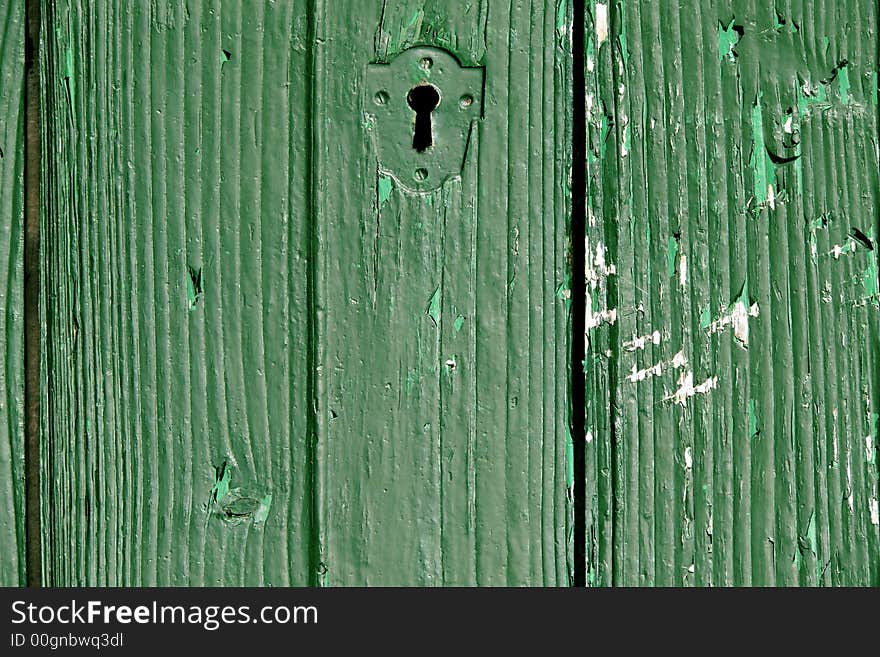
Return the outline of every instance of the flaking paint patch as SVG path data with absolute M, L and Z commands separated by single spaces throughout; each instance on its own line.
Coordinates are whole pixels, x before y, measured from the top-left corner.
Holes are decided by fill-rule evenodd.
M 603 324 L 613 325 L 616 321 L 617 317 L 617 309 L 606 309 L 599 311 L 593 311 L 590 309 L 591 303 L 591 297 L 587 294 L 587 307 L 586 328 L 589 329 L 595 328 Z
M 661 335 L 658 329 L 653 332 L 653 333 L 639 337 L 637 334 L 633 334 L 631 340 L 624 342 L 623 346 L 625 350 L 630 351 L 643 350 L 649 344 L 659 345 L 661 341 Z
M 595 250 L 591 250 L 589 237 L 585 238 L 586 261 L 585 266 L 586 280 L 594 290 L 606 277 L 616 274 L 616 266 L 606 260 L 608 251 L 607 247 L 600 241 L 596 244 Z
M 718 33 L 718 43 L 719 61 L 723 62 L 726 59 L 732 63 L 736 62 L 737 56 L 735 48 L 741 37 L 741 28 L 735 25 L 735 17 L 725 26 L 723 22 L 719 20 Z
M 687 358 L 682 350 L 675 355 L 672 360 L 672 365 L 674 369 L 679 369 L 687 365 Z
M 634 383 L 646 380 L 655 377 L 659 377 L 663 375 L 664 371 L 670 367 L 674 370 L 679 370 L 687 365 L 687 358 L 682 350 L 677 353 L 670 361 L 660 361 L 648 367 L 640 369 L 634 364 L 630 374 L 625 377 L 631 382 Z
M 574 443 L 568 425 L 566 421 L 565 449 L 566 457 L 566 486 L 570 491 L 573 487 L 574 481 Z
M 389 176 L 380 173 L 377 180 L 377 188 L 378 206 L 380 210 L 383 208 L 390 198 L 393 188 L 393 179 Z
M 659 362 L 652 366 L 642 369 L 638 369 L 636 365 L 633 365 L 631 374 L 626 377 L 630 382 L 634 383 L 656 377 L 662 376 L 663 370 L 663 363 Z
M 272 500 L 272 494 L 270 493 L 263 497 L 259 502 L 259 504 L 253 516 L 253 524 L 259 524 L 264 523 L 268 517 L 269 512 Z
M 851 84 L 849 76 L 849 68 L 846 63 L 842 63 L 837 70 L 836 78 L 838 89 L 838 93 L 842 104 L 846 105 L 850 104 L 850 92 Z
M 675 392 L 664 397 L 664 400 L 672 402 L 681 406 L 685 406 L 688 400 L 697 395 L 706 395 L 712 390 L 718 388 L 718 376 L 709 377 L 701 383 L 695 386 L 693 383 L 693 371 L 686 371 L 680 376 L 678 382 L 678 388 Z
M 567 32 L 567 0 L 559 0 L 556 7 L 556 32 L 559 37 L 564 37 Z
M 753 192 L 754 198 L 759 207 L 768 204 L 772 210 L 775 206 L 775 168 L 767 153 L 764 135 L 764 125 L 762 107 L 763 92 L 758 92 L 752 108 L 751 121 L 753 144 L 749 160 L 749 164 L 753 174 Z
M 668 240 L 667 253 L 667 272 L 669 278 L 673 278 L 675 273 L 675 265 L 679 248 L 679 242 L 674 236 L 670 236 Z
M 187 299 L 189 311 L 193 311 L 196 307 L 203 294 L 202 279 L 202 269 L 187 266 L 187 271 L 188 275 L 186 280 L 187 288 Z
M 869 500 L 869 510 L 871 523 L 874 525 L 880 525 L 880 502 L 877 498 L 873 498 Z
M 862 282 L 864 299 L 872 299 L 880 296 L 880 276 L 878 276 L 878 264 L 876 260 L 870 264 L 862 274 Z
M 604 42 L 608 40 L 609 34 L 609 22 L 608 5 L 603 3 L 597 3 L 595 6 L 595 19 L 594 17 L 596 40 L 597 47 L 601 47 Z
M 210 503 L 212 504 L 220 502 L 228 496 L 230 490 L 231 474 L 231 470 L 228 466 L 228 461 L 223 461 L 221 465 L 214 468 L 215 472 L 215 479 L 210 492 Z
M 709 324 L 707 331 L 709 335 L 724 331 L 729 326 L 733 326 L 735 339 L 746 349 L 749 343 L 749 318 L 759 316 L 759 308 L 757 302 L 749 305 L 747 282 L 743 287 L 740 297 L 728 308 L 727 312 Z
M 757 411 L 756 410 L 756 401 L 750 398 L 748 406 L 748 415 L 749 437 L 753 438 L 759 434 Z
M 439 285 L 433 293 L 430 299 L 425 313 L 430 317 L 435 327 L 438 327 L 441 319 L 441 293 Z
M 854 253 L 856 249 L 855 243 L 851 238 L 843 244 L 835 244 L 827 254 L 837 260 L 843 255 Z

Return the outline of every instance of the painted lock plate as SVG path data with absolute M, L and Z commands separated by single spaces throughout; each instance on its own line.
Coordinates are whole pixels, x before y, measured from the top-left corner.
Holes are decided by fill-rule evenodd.
M 484 75 L 483 67 L 462 67 L 454 55 L 442 49 L 420 46 L 404 51 L 387 64 L 369 64 L 367 68 L 365 106 L 381 171 L 392 176 L 404 187 L 414 192 L 430 192 L 440 187 L 447 179 L 461 175 L 468 148 L 473 122 L 481 117 Z

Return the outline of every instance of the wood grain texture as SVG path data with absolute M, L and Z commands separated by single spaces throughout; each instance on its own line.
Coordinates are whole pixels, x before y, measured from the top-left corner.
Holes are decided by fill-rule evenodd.
M 23 188 L 24 142 L 23 116 L 25 15 L 22 3 L 13 2 L 0 5 L 0 225 L 4 226 L 0 240 L 0 363 L 0 556 L 0 586 L 16 586 L 25 584 L 24 477 L 23 360 Z
M 566 492 L 567 319 L 565 302 L 555 292 L 566 285 L 569 148 L 570 51 L 565 3 L 517 2 L 349 1 L 319 4 L 316 39 L 316 132 L 318 361 L 321 527 L 322 558 L 328 584 L 456 585 L 568 584 L 568 511 Z M 417 43 L 447 48 L 466 66 L 485 66 L 484 118 L 474 125 L 462 177 L 449 181 L 435 193 L 415 196 L 378 172 L 370 136 L 359 118 L 366 63 L 387 62 Z
M 590 2 L 587 23 L 589 225 L 587 229 L 587 535 L 587 580 L 594 585 L 876 585 L 880 582 L 877 446 L 880 403 L 880 300 L 878 293 L 878 6 L 867 1 L 765 3 L 744 1 L 670 3 Z
M 566 584 L 569 579 L 570 511 L 566 478 L 568 177 L 569 173 L 570 15 L 565 2 L 334 2 L 144 2 L 124 9 L 111 1 L 45 0 L 46 193 L 44 199 L 45 422 L 44 467 L 45 581 L 52 584 Z M 483 120 L 474 127 L 463 174 L 431 195 L 414 195 L 380 179 L 362 101 L 366 66 L 388 60 L 414 43 L 438 46 L 487 71 Z
M 44 526 L 48 540 L 43 554 L 47 585 L 305 585 L 314 581 L 309 382 L 309 183 L 308 26 L 305 3 L 44 1 L 45 157 L 43 304 L 45 308 Z

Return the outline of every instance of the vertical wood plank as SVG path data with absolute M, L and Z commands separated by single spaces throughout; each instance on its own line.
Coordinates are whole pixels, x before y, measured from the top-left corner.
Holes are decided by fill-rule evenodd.
M 565 3 L 475 1 L 462 4 L 417 0 L 319 4 L 317 61 L 316 185 L 319 250 L 317 286 L 320 309 L 319 439 L 322 464 L 323 550 L 327 584 L 567 584 L 568 514 L 566 491 L 567 318 L 565 313 L 566 265 L 569 70 L 568 15 Z M 485 66 L 484 116 L 472 133 L 463 175 L 430 194 L 412 194 L 378 172 L 369 134 L 360 120 L 366 64 L 387 61 L 416 43 L 447 48 L 467 66 Z
M 0 334 L 0 501 L 0 586 L 25 585 L 24 461 L 23 378 L 23 235 L 24 93 L 25 17 L 23 3 L 13 2 L 0 6 L 0 222 L 4 228 L 0 242 L 0 316 L 2 323 Z
M 305 3 L 152 0 L 139 3 L 44 1 L 45 169 L 43 302 L 45 310 L 44 469 L 45 582 L 54 585 L 302 585 L 314 582 L 311 442 L 308 431 L 309 309 L 308 305 L 309 137 L 308 23 Z
M 588 3 L 587 32 L 589 223 L 587 231 L 587 444 L 588 582 L 609 585 L 877 585 L 880 556 L 877 459 L 880 337 L 880 296 L 877 285 L 878 250 L 878 8 L 875 2 L 686 2 L 661 8 L 620 0 Z

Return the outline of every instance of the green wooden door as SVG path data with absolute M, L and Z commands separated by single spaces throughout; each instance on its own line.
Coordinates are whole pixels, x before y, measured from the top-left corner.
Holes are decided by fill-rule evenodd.
M 566 472 L 567 324 L 565 300 L 568 216 L 570 47 L 566 3 L 414 2 L 90 2 L 44 1 L 45 81 L 44 303 L 45 307 L 44 580 L 52 584 L 294 584 L 565 584 L 568 580 L 569 531 Z M 413 193 L 380 169 L 364 90 L 368 64 L 389 62 L 414 44 L 443 48 L 466 66 L 483 68 L 482 119 L 472 122 L 461 172 L 431 193 Z M 387 100 L 407 113 L 404 96 Z M 409 132 L 393 135 L 410 148 Z
M 859 1 L 714 2 L 653 3 L 588 2 L 586 62 L 590 149 L 588 153 L 587 304 L 585 521 L 587 582 L 598 585 L 877 585 L 880 580 L 880 529 L 876 448 L 880 407 L 880 301 L 878 294 L 878 207 L 877 2 Z
M 753 2 L 548 2 L 155 0 L 137 3 L 42 0 L 42 153 L 40 299 L 42 361 L 39 423 L 43 581 L 48 584 L 171 585 L 523 584 L 660 585 L 866 585 L 880 582 L 880 523 L 877 450 L 880 410 L 880 294 L 878 290 L 878 6 L 865 0 Z M 0 12 L 0 217 L 11 227 L 0 244 L 0 304 L 5 320 L 0 345 L 1 584 L 25 581 L 22 238 L 23 192 L 23 11 L 14 3 Z M 425 159 L 407 88 L 437 85 Z M 568 393 L 572 365 L 568 315 L 585 334 L 584 389 Z M 438 154 L 461 148 L 453 176 L 434 186 Z M 434 79 L 411 47 L 441 48 Z M 406 80 L 386 77 L 403 61 Z

